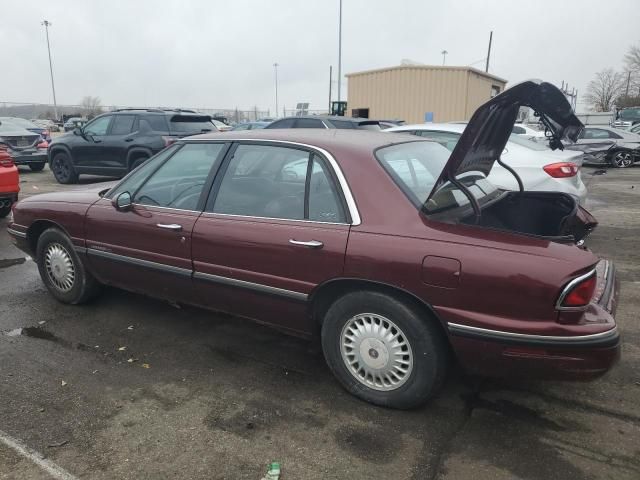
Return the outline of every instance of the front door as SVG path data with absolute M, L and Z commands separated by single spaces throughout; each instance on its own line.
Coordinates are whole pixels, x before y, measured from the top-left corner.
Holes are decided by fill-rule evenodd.
M 102 199 L 91 207 L 87 214 L 87 253 L 92 269 L 100 281 L 131 290 L 174 301 L 195 303 L 192 291 L 192 263 L 191 259 L 192 231 L 204 203 L 203 195 L 225 147 L 222 143 L 194 143 L 171 147 L 134 172 L 107 198 Z M 123 192 L 129 192 L 133 200 L 133 206 L 127 211 L 117 211 L 112 204 L 112 199 Z
M 340 276 L 343 270 L 349 227 L 349 221 L 329 163 L 318 154 L 306 149 L 274 144 L 241 143 L 235 146 L 221 168 L 203 214 L 197 221 L 193 233 L 194 284 L 204 303 L 208 306 L 276 325 L 289 330 L 306 333 L 312 330 L 306 318 L 306 300 L 314 287 L 330 279 Z
M 113 115 L 104 115 L 93 120 L 82 128 L 83 134 L 77 136 L 72 144 L 72 154 L 75 164 L 83 169 L 100 168 L 105 167 L 105 156 L 102 142 L 107 134 Z

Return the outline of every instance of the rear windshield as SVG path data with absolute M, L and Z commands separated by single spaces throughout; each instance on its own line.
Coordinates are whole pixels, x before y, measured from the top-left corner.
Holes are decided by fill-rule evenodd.
M 197 116 L 193 115 L 185 116 L 176 116 L 171 117 L 170 124 L 171 131 L 177 133 L 200 133 L 204 131 L 217 131 L 216 127 L 213 124 L 208 116 Z
M 426 200 L 448 160 L 450 152 L 437 142 L 418 141 L 398 144 L 378 149 L 375 154 L 378 160 L 396 183 L 416 206 L 420 207 Z
M 365 122 L 358 124 L 358 129 L 373 130 L 379 131 L 381 130 L 380 126 L 378 122 L 364 123 Z

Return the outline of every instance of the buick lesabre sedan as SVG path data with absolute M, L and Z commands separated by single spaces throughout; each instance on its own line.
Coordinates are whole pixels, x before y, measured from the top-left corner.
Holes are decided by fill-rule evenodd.
M 64 303 L 79 304 L 92 299 L 103 283 L 179 303 L 190 304 L 254 319 L 294 334 L 320 338 L 327 364 L 343 386 L 358 397 L 379 405 L 406 409 L 420 404 L 437 392 L 453 359 L 472 373 L 574 379 L 594 378 L 606 372 L 619 357 L 619 336 L 614 319 L 618 289 L 612 264 L 595 256 L 583 243 L 597 222 L 566 193 L 499 190 L 485 179 L 507 143 L 520 105 L 532 106 L 549 128 L 551 147 L 562 148 L 562 142 L 575 141 L 583 127 L 560 91 L 548 83 L 527 82 L 513 87 L 479 108 L 451 153 L 438 143 L 412 136 L 343 130 L 267 130 L 204 135 L 183 139 L 157 154 L 114 186 L 29 197 L 15 205 L 9 230 L 17 245 L 35 258 L 43 281 L 52 295 Z

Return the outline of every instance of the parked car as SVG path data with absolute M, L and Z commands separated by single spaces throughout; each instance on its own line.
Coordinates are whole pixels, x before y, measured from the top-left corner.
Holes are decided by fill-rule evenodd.
M 245 130 L 262 129 L 264 128 L 272 122 L 247 122 L 245 123 L 240 123 L 236 125 L 231 129 L 234 131 Z
M 575 140 L 582 126 L 561 91 L 548 83 L 526 82 L 502 92 L 477 110 L 451 154 L 439 143 L 404 134 L 318 130 L 263 130 L 212 134 L 180 139 L 115 185 L 32 196 L 17 203 L 9 230 L 17 245 L 36 260 L 43 283 L 57 300 L 74 305 L 96 296 L 102 283 L 185 304 L 192 304 L 255 319 L 293 334 L 319 337 L 329 367 L 346 390 L 367 401 L 388 407 L 407 408 L 419 405 L 435 394 L 443 383 L 452 354 L 469 371 L 480 374 L 579 379 L 597 378 L 618 360 L 620 340 L 614 317 L 619 290 L 613 265 L 590 252 L 583 243 L 597 221 L 569 195 L 557 192 L 502 191 L 485 178 L 507 143 L 518 107 L 527 104 L 549 120 L 554 147 L 564 138 Z
M 4 218 L 10 213 L 12 205 L 18 200 L 18 194 L 20 190 L 19 185 L 19 174 L 18 169 L 8 152 L 8 149 L 0 144 L 0 218 Z
M 86 123 L 86 119 L 85 119 L 78 117 L 71 117 L 66 120 L 63 125 L 63 128 L 65 132 L 73 131 L 76 128 L 80 128 Z
M 24 129 L 11 122 L 0 120 L 0 146 L 6 147 L 8 154 L 12 157 L 12 161 L 17 165 L 24 165 L 29 166 L 32 171 L 41 171 L 45 166 L 47 159 L 47 149 L 48 143 L 38 134 Z
M 624 168 L 629 167 L 640 160 L 640 135 L 636 133 L 615 128 L 600 126 L 596 127 L 585 127 L 578 140 L 576 146 L 570 146 L 571 149 L 582 149 L 590 154 L 586 159 L 589 163 L 610 165 L 619 168 Z
M 545 135 L 544 130 L 535 129 L 529 126 L 524 124 L 519 123 L 515 124 L 512 130 L 512 133 L 523 136 L 525 138 L 534 140 L 545 139 Z
M 618 128 L 626 129 L 640 123 L 640 106 L 636 107 L 624 108 L 618 111 L 616 120 L 613 123 L 613 127 Z
M 571 195 L 577 199 L 580 204 L 584 204 L 587 197 L 587 189 L 581 178 L 581 168 L 583 160 L 583 152 L 551 150 L 543 143 L 535 142 L 512 132 L 501 156 L 504 163 L 515 170 L 523 185 L 525 191 L 548 191 L 563 192 Z M 405 132 L 424 137 L 439 142 L 452 152 L 466 128 L 466 124 L 458 123 L 448 123 L 444 124 L 426 123 L 427 124 L 406 125 L 389 129 L 385 132 Z M 492 184 L 507 190 L 519 190 L 519 185 L 517 179 L 508 169 L 497 163 L 491 169 L 488 179 Z
M 0 121 L 14 124 L 16 126 L 37 134 L 41 136 L 43 140 L 49 142 L 51 138 L 49 130 L 43 127 L 39 126 L 28 120 L 22 118 L 14 117 L 0 117 Z
M 60 131 L 60 129 L 58 125 L 52 120 L 46 119 L 31 119 L 30 121 L 36 125 L 37 126 L 45 129 L 49 131 L 50 132 L 56 132 Z
M 319 116 L 308 116 L 286 117 L 275 121 L 264 128 L 269 129 L 307 128 L 336 129 L 353 129 L 376 130 L 380 130 L 379 121 L 360 118 L 356 118 L 335 116 Z
M 211 119 L 211 121 L 218 131 L 229 131 L 233 129 L 233 127 L 219 120 L 213 119 Z
M 48 149 L 50 167 L 57 181 L 64 184 L 76 183 L 80 174 L 88 174 L 121 177 L 145 162 L 150 157 L 178 139 L 187 136 L 205 132 L 218 131 L 211 121 L 210 116 L 182 110 L 151 110 L 123 109 L 101 115 L 95 118 L 82 127 L 74 129 L 71 133 L 54 138 Z

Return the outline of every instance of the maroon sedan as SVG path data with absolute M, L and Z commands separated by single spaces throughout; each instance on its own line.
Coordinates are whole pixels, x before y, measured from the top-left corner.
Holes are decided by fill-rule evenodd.
M 442 145 L 416 137 L 347 130 L 268 130 L 204 135 L 181 140 L 152 158 L 114 186 L 29 197 L 15 206 L 9 230 L 17 245 L 36 259 L 43 282 L 58 300 L 75 305 L 90 300 L 104 283 L 179 303 L 190 304 L 254 319 L 297 335 L 320 337 L 329 368 L 348 391 L 372 403 L 405 409 L 425 402 L 441 385 L 452 357 L 472 373 L 577 379 L 593 378 L 606 372 L 619 357 L 619 336 L 613 316 L 618 298 L 613 264 L 597 257 L 584 246 L 584 238 L 596 225 L 595 219 L 566 194 L 550 192 L 501 191 L 485 179 L 504 148 L 521 104 L 533 107 L 547 126 L 551 147 L 562 147 L 561 141 L 575 141 L 582 128 L 560 90 L 547 83 L 526 82 L 509 89 L 478 109 L 451 155 Z

